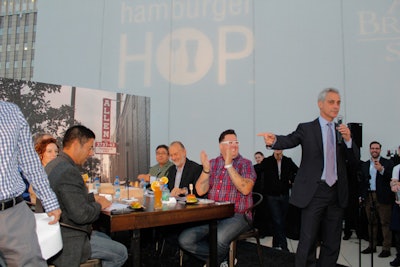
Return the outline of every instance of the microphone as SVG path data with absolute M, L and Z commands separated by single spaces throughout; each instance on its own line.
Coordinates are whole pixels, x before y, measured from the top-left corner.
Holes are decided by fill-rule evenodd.
M 336 132 L 336 140 L 337 144 L 341 144 L 343 142 L 343 138 L 341 134 L 338 130 L 334 131 Z M 342 115 L 338 115 L 337 118 L 337 124 L 338 126 L 343 123 L 343 117 Z

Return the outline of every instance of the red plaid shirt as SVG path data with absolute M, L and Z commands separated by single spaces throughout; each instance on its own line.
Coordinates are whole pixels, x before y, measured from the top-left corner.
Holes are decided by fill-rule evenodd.
M 235 213 L 244 213 L 245 210 L 253 204 L 252 194 L 244 195 L 237 190 L 230 177 L 227 170 L 224 167 L 225 161 L 221 155 L 214 159 L 210 160 L 210 172 L 209 181 L 210 187 L 208 193 L 208 198 L 217 202 L 223 202 L 228 201 L 235 204 Z M 256 175 L 251 161 L 244 158 L 239 154 L 232 162 L 233 167 L 242 177 L 251 179 L 254 183 L 256 179 Z

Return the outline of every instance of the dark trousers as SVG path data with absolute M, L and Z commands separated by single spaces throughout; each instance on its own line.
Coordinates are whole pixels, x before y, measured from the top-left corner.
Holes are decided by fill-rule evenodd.
M 349 198 L 348 205 L 345 209 L 344 214 L 344 234 L 346 235 L 350 235 L 352 234 L 352 230 L 356 230 L 357 237 L 361 237 L 361 232 L 359 222 L 360 213 L 360 209 L 358 195 L 357 193 L 349 192 Z
M 301 220 L 300 238 L 295 258 L 295 267 L 317 266 L 316 255 L 316 250 L 319 233 L 321 233 L 321 243 L 318 266 L 325 267 L 335 267 L 338 257 L 340 249 L 342 224 L 343 212 L 343 208 L 338 206 L 337 191 L 337 185 L 330 187 L 324 182 L 321 182 L 316 192 L 308 206 L 302 209 Z
M 400 231 L 393 231 L 395 240 L 396 252 L 396 258 L 400 258 Z
M 279 247 L 284 250 L 288 250 L 285 229 L 285 222 L 289 204 L 289 195 L 281 195 L 279 196 L 267 196 L 267 200 L 271 215 L 273 229 L 272 233 L 273 237 L 273 247 Z

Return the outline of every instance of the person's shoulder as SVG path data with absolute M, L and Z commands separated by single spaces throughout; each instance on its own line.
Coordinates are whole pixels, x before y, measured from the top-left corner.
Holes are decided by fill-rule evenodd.
M 53 171 L 51 170 L 57 170 L 57 173 L 65 171 L 65 169 L 74 166 L 71 161 L 69 161 L 67 157 L 63 156 L 63 155 L 61 152 L 57 157 L 48 163 L 45 167 L 46 172 L 49 174 Z
M 317 118 L 311 121 L 303 122 L 299 123 L 299 127 L 300 125 L 303 126 L 310 126 L 319 125 L 319 118 Z
M 158 163 L 150 167 L 149 172 L 151 172 L 153 170 L 158 169 L 160 165 Z
M 368 164 L 369 166 L 370 162 L 370 159 L 366 160 L 360 160 L 360 164 L 363 165 L 367 165 Z
M 166 168 L 169 168 L 174 165 L 173 162 L 169 161 L 165 164 Z
M 1 100 L 0 101 L 0 107 L 14 108 L 18 108 L 19 107 L 15 104 L 14 103 Z
M 240 154 L 239 154 L 236 159 L 240 162 L 243 162 L 247 164 L 253 165 L 251 160 L 244 157 Z
M 292 160 L 292 158 L 284 155 L 282 157 L 283 160 Z
M 305 131 L 309 130 L 313 131 L 315 128 L 316 127 L 320 127 L 319 119 L 317 117 L 317 119 L 310 121 L 305 122 L 301 122 L 297 125 L 297 129 L 295 130 L 300 130 Z
M 266 157 L 262 160 L 260 164 L 269 164 L 274 161 L 275 161 L 275 159 L 273 155 L 269 155 L 271 156 Z
M 383 162 L 392 162 L 392 160 L 384 157 L 380 157 L 380 160 Z
M 197 167 L 202 166 L 196 162 L 191 160 L 187 158 L 186 163 L 188 166 L 193 166 Z
M 13 103 L 5 101 L 1 101 L 0 99 L 0 110 L 3 112 L 13 113 L 20 112 L 20 110 L 19 106 Z
M 395 171 L 400 171 L 400 164 L 398 164 L 394 166 L 393 169 Z
M 369 172 L 370 160 L 365 160 L 367 161 L 360 160 L 360 165 L 362 169 L 368 169 L 368 173 Z
M 387 165 L 388 166 L 392 166 L 393 167 L 394 166 L 394 162 L 390 159 L 389 159 L 382 157 L 381 158 L 383 163 Z

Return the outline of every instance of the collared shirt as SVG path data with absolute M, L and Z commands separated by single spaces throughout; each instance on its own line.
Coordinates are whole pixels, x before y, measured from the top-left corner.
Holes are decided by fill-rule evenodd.
M 177 168 L 179 167 L 175 166 L 176 168 L 176 173 L 174 185 L 174 188 L 180 188 L 180 183 L 181 181 L 184 168 L 185 165 L 183 165 L 182 168 Z
M 281 171 L 282 159 L 278 159 L 280 160 L 277 160 L 278 174 L 279 181 L 281 178 Z
M 151 167 L 149 171 L 150 176 L 154 176 L 155 177 L 160 178 L 164 176 L 166 176 L 169 174 L 167 173 L 168 169 L 174 164 L 170 161 L 169 161 L 161 167 L 159 164 L 157 164 Z
M 321 128 L 323 142 L 324 156 L 324 169 L 321 178 L 323 180 L 325 180 L 326 174 L 326 156 L 327 150 L 326 146 L 327 142 L 327 132 L 329 128 L 327 124 L 329 123 L 329 122 L 320 116 L 319 121 Z M 337 143 L 336 136 L 336 132 L 335 128 L 336 126 L 334 122 L 330 122 L 332 123 L 331 130 L 333 131 L 334 141 L 334 147 L 336 147 L 336 141 Z M 345 144 L 347 148 L 352 148 L 352 140 L 351 138 L 348 142 L 343 139 L 343 141 Z M 336 177 L 337 175 L 337 167 L 336 152 L 335 154 L 335 167 Z
M 370 190 L 372 191 L 376 191 L 376 183 L 377 169 L 375 168 L 375 164 L 374 162 L 375 160 L 371 158 L 370 161 L 370 169 L 369 167 L 370 179 L 369 183 L 370 185 Z M 380 156 L 378 159 L 379 162 L 380 158 Z
M 400 164 L 396 165 L 393 169 L 392 174 L 392 179 L 396 180 L 398 181 L 400 177 Z
M 319 121 L 321 128 L 323 144 L 324 154 L 324 167 L 323 172 L 321 178 L 322 180 L 326 180 L 326 168 L 327 148 L 327 138 L 328 130 L 334 131 L 332 132 L 335 133 L 335 128 L 334 130 L 335 125 L 333 121 L 332 123 L 331 121 L 332 125 L 330 129 L 328 125 L 327 125 L 329 122 L 323 118 L 321 117 L 319 117 Z M 335 170 L 336 178 L 337 180 L 337 175 L 336 156 L 336 152 L 335 155 Z M 333 134 L 334 138 L 334 147 L 336 147 L 336 138 L 335 134 Z
M 37 154 L 34 149 L 28 124 L 19 108 L 14 104 L 2 101 L 0 101 L 0 136 L 1 140 L 0 151 L 0 200 L 6 200 L 21 195 L 25 189 L 25 184 L 22 178 L 20 171 L 33 187 L 37 196 L 41 199 L 43 206 L 48 212 L 60 208 L 56 196 L 50 187 L 47 176 Z
M 227 169 L 224 169 L 225 161 L 221 155 L 214 159 L 210 160 L 210 172 L 209 181 L 210 187 L 208 193 L 208 199 L 210 199 L 219 202 L 223 202 L 228 201 L 235 204 L 235 213 L 242 213 L 253 204 L 252 194 L 244 195 L 237 190 L 230 177 Z M 242 177 L 251 179 L 254 183 L 256 179 L 256 174 L 254 170 L 253 166 L 250 160 L 244 158 L 239 154 L 232 162 L 233 167 Z

